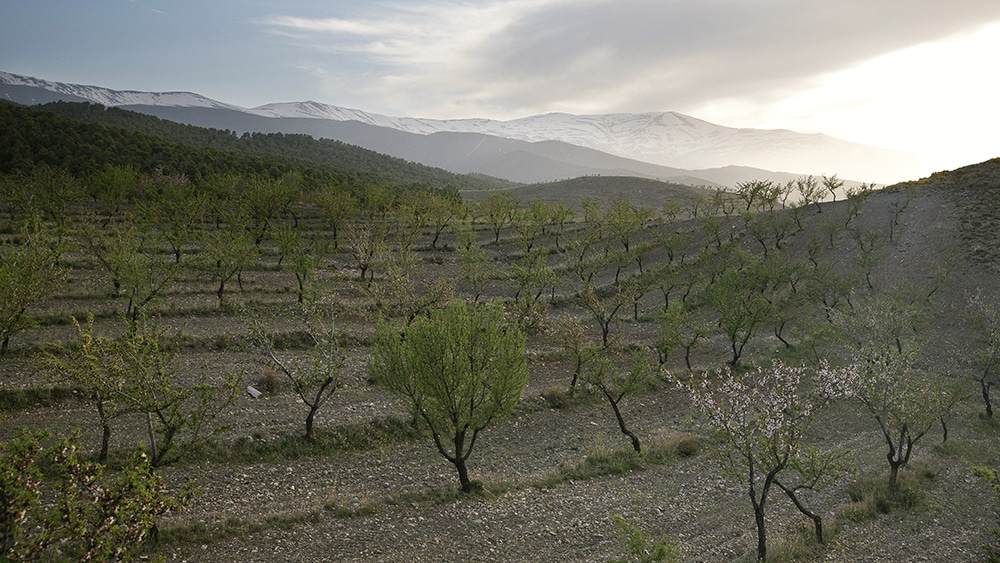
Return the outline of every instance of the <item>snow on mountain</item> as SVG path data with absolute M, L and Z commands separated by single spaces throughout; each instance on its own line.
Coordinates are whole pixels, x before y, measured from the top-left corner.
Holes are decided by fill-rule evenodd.
M 913 173 L 914 159 L 907 155 L 849 142 L 820 134 L 804 134 L 786 130 L 767 130 L 726 127 L 675 112 L 659 112 L 630 114 L 580 115 L 551 113 L 504 121 L 485 119 L 462 119 L 442 120 L 387 116 L 313 102 L 264 105 L 247 111 L 263 116 L 327 119 L 341 121 L 353 121 L 425 135 L 441 132 L 478 133 L 529 142 L 560 141 L 631 159 L 675 168 L 700 169 L 732 165 L 756 167 L 782 171 L 805 171 L 811 173 L 837 173 L 870 180 L 884 181 L 895 176 L 904 178 Z
M 139 105 L 194 107 L 245 110 L 235 106 L 216 101 L 198 94 L 187 92 L 156 92 L 120 91 L 96 86 L 82 85 L 54 82 L 2 72 L 0 72 L 0 83 L 9 85 L 36 88 L 85 99 L 109 107 Z
M 776 132 L 728 128 L 674 112 L 629 114 L 581 115 L 550 113 L 505 121 L 485 119 L 461 119 L 443 120 L 388 116 L 311 102 L 271 104 L 251 109 L 250 113 L 268 117 L 310 118 L 353 121 L 425 135 L 441 132 L 478 133 L 530 142 L 555 140 L 656 164 L 691 168 L 717 166 L 718 158 L 702 159 L 705 150 L 720 151 L 731 156 L 746 143 L 764 142 L 776 136 Z M 787 131 L 790 137 L 797 138 L 802 135 Z M 750 164 L 743 161 L 731 164 Z
M 269 104 L 253 108 L 245 108 L 216 101 L 194 93 L 180 92 L 157 93 L 113 90 L 105 88 L 52 82 L 0 72 L 0 84 L 41 89 L 110 106 L 163 106 L 226 109 L 261 117 L 352 121 L 422 135 L 444 132 L 476 133 L 529 142 L 560 141 L 622 157 L 673 168 L 702 169 L 729 166 L 748 166 L 779 171 L 806 173 L 837 173 L 844 177 L 883 182 L 913 177 L 923 167 L 913 156 L 845 141 L 819 134 L 802 134 L 787 130 L 740 129 L 722 126 L 674 112 L 592 115 L 551 113 L 504 121 L 485 119 L 457 119 L 443 120 L 388 116 L 311 101 Z

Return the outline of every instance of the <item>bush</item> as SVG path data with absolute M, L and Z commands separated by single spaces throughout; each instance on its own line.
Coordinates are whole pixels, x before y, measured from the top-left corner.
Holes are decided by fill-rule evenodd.
M 850 502 L 839 511 L 838 517 L 850 521 L 859 522 L 873 519 L 882 514 L 887 514 L 896 510 L 908 510 L 917 507 L 924 497 L 926 484 L 935 477 L 928 469 L 922 471 L 905 471 L 900 473 L 895 489 L 890 488 L 883 478 L 869 477 L 852 483 L 847 490 Z
M 635 521 L 626 520 L 620 516 L 614 515 L 612 519 L 624 548 L 626 555 L 622 557 L 610 559 L 608 563 L 652 563 L 677 561 L 680 556 L 677 546 L 665 535 L 655 542 L 645 536 Z
M 989 563 L 1000 563 L 1000 531 L 1000 527 L 995 527 L 992 531 L 994 545 L 983 545 L 981 550 Z M 1000 498 L 1000 471 L 992 468 L 982 467 L 975 467 L 973 470 L 974 474 L 978 475 L 991 484 L 996 495 Z
M 274 395 L 281 391 L 284 386 L 284 376 L 280 374 L 275 370 L 269 367 L 265 367 L 253 382 L 254 387 L 266 394 L 270 395 Z
M 573 395 L 562 386 L 550 386 L 543 390 L 540 394 L 547 407 L 551 409 L 569 409 L 576 405 L 576 401 Z
M 660 429 L 653 434 L 647 453 L 651 456 L 655 451 L 659 456 L 676 455 L 685 458 L 693 457 L 699 454 L 703 445 L 700 438 L 691 434 L 681 432 L 677 432 L 667 429 Z
M 107 475 L 103 466 L 79 461 L 75 436 L 46 445 L 46 433 L 24 433 L 0 447 L 0 546 L 0 560 L 90 560 L 103 561 L 127 559 L 155 527 L 158 516 L 180 509 L 189 504 L 193 494 L 187 487 L 175 497 L 169 496 L 146 456 L 134 456 L 117 475 Z

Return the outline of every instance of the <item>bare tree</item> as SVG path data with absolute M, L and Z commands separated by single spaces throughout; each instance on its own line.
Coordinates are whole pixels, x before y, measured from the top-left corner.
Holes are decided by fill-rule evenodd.
M 258 312 L 248 312 L 246 316 L 250 323 L 256 346 L 272 365 L 280 371 L 291 384 L 296 394 L 308 410 L 305 420 L 305 438 L 312 443 L 316 439 L 314 426 L 315 416 L 320 409 L 334 394 L 339 387 L 344 359 L 340 349 L 339 339 L 331 307 L 321 304 L 312 297 L 282 313 L 281 317 L 295 319 L 308 340 L 309 347 L 304 356 L 285 353 L 277 348 L 278 335 L 269 326 Z

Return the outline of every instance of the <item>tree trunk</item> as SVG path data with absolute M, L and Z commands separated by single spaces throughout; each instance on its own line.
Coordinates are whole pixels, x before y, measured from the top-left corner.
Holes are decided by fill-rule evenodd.
M 804 506 L 797 497 L 794 489 L 789 489 L 775 479 L 774 483 L 785 492 L 801 513 L 813 520 L 814 526 L 815 536 L 818 543 L 822 544 L 824 543 L 822 527 L 822 517 Z
M 620 396 L 617 401 L 609 394 L 607 390 L 601 389 L 609 401 L 611 405 L 622 433 L 630 438 L 633 449 L 637 453 L 641 453 L 641 447 L 640 442 L 637 436 L 627 428 L 624 421 L 617 403 L 621 400 Z
M 891 455 L 889 460 L 890 468 L 890 472 L 888 485 L 890 491 L 896 491 L 898 487 L 898 472 L 901 465 L 901 462 L 893 460 Z
M 462 493 L 470 493 L 473 489 L 471 481 L 469 477 L 464 457 L 455 457 L 452 461 L 458 472 Z
M 147 428 L 151 452 L 151 459 L 154 466 L 157 465 L 159 460 L 152 421 L 152 413 L 148 412 L 146 413 L 147 423 Z
M 101 450 L 99 456 L 99 463 L 106 463 L 109 447 L 111 428 L 104 410 L 103 400 L 99 391 L 95 391 L 95 397 L 99 418 L 102 424 L 102 441 Z
M 310 406 L 310 410 L 307 416 L 305 424 L 306 428 L 305 437 L 307 441 L 311 442 L 315 442 L 314 423 L 314 417 L 316 412 L 318 408 L 317 406 Z
M 985 404 L 986 414 L 987 418 L 992 419 L 993 417 L 993 411 L 991 403 L 990 392 L 991 385 L 990 383 L 988 374 L 984 374 L 982 379 L 980 380 L 982 396 Z M 4 350 L 6 350 L 6 344 L 5 342 Z
M 755 502 L 754 510 L 758 541 L 757 552 L 757 562 L 764 562 L 766 559 L 766 554 L 767 550 L 766 543 L 766 531 L 763 506 L 757 506 Z

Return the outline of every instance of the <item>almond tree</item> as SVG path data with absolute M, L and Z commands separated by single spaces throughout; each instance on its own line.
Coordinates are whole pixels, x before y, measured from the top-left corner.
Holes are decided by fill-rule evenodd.
M 783 485 L 785 470 L 809 467 L 803 474 L 826 475 L 835 466 L 831 463 L 810 463 L 808 457 L 817 457 L 803 447 L 804 436 L 821 408 L 850 384 L 851 371 L 830 369 L 824 364 L 816 371 L 813 391 L 803 392 L 803 378 L 808 370 L 776 362 L 767 367 L 758 366 L 749 370 L 738 370 L 728 366 L 712 375 L 707 372 L 687 380 L 678 380 L 679 386 L 687 391 L 696 407 L 707 417 L 711 425 L 722 433 L 725 439 L 719 450 L 724 469 L 743 484 L 753 507 L 758 539 L 757 552 L 758 561 L 764 561 L 767 553 L 765 514 L 772 486 L 777 486 L 786 492 L 800 510 L 815 521 L 817 538 L 822 541 L 821 517 L 803 506 L 797 494 L 803 489 L 818 486 L 822 478 L 807 479 L 802 485 Z M 829 460 L 837 457 L 828 455 L 820 457 Z
M 621 256 L 624 260 L 635 261 L 641 274 L 643 270 L 642 259 L 649 249 L 640 247 L 637 243 L 638 236 L 644 229 L 647 223 L 653 219 L 655 209 L 632 204 L 627 198 L 621 197 L 612 202 L 604 217 L 603 230 L 609 241 L 613 240 L 620 244 L 622 252 Z M 614 277 L 617 284 L 623 264 L 620 264 Z
M 618 284 L 611 288 L 613 292 L 609 298 L 605 299 L 600 295 L 601 290 L 591 283 L 587 283 L 577 298 L 578 303 L 591 314 L 601 330 L 601 342 L 606 348 L 610 343 L 610 332 L 612 325 L 619 321 L 618 315 L 621 310 L 635 301 L 636 297 L 636 287 L 632 284 Z
M 66 270 L 58 265 L 58 253 L 50 249 L 41 233 L 22 235 L 20 243 L 5 241 L 0 244 L 0 285 L 3 289 L 3 298 L 0 302 L 0 356 L 7 353 L 11 337 L 29 327 L 32 322 L 28 314 L 29 310 L 45 298 L 54 294 L 65 282 Z
M 508 275 L 512 283 L 515 293 L 514 298 L 523 327 L 527 330 L 533 330 L 539 325 L 547 308 L 542 301 L 542 296 L 548 289 L 554 296 L 555 288 L 559 282 L 559 277 L 552 268 L 547 265 L 546 252 L 542 249 L 536 248 L 511 265 L 508 270 Z
M 837 200 L 837 191 L 843 187 L 845 181 L 838 179 L 836 174 L 829 177 L 823 175 L 822 178 L 823 187 L 830 193 L 833 202 Z
M 133 216 L 125 215 L 115 222 L 100 228 L 92 221 L 82 225 L 78 231 L 82 241 L 111 277 L 116 294 L 120 294 L 127 299 L 124 314 L 128 319 L 135 321 L 147 306 L 151 306 L 171 285 L 179 270 L 179 264 L 174 260 L 164 260 L 157 251 L 158 236 L 146 226 L 138 224 Z
M 65 170 L 42 165 L 34 167 L 30 174 L 21 174 L 8 176 L 3 184 L 3 198 L 10 203 L 13 222 L 22 228 L 31 228 L 43 222 L 50 227 L 50 247 L 58 256 L 64 249 L 65 237 L 69 234 L 72 214 L 68 212 L 72 206 L 84 200 L 85 194 L 80 183 Z
M 383 255 L 391 251 L 388 231 L 384 223 L 369 222 L 357 222 L 349 224 L 346 229 L 347 242 L 352 256 L 357 265 L 360 281 L 366 281 L 369 287 L 373 282 L 375 273 L 374 267 Z
M 315 441 L 314 421 L 317 412 L 333 395 L 339 387 L 344 358 L 339 346 L 339 340 L 333 317 L 329 309 L 312 299 L 295 305 L 291 314 L 283 315 L 297 320 L 308 336 L 311 346 L 304 358 L 281 353 L 276 347 L 276 335 L 261 319 L 259 312 L 248 313 L 256 346 L 272 365 L 285 375 L 299 398 L 309 409 L 305 421 L 305 437 L 307 441 Z
M 563 351 L 568 354 L 574 365 L 573 375 L 570 384 L 570 392 L 574 391 L 579 379 L 587 365 L 601 354 L 603 346 L 587 342 L 585 326 L 577 319 L 567 314 L 558 319 L 555 330 L 554 338 Z
M 742 263 L 727 269 L 705 290 L 704 295 L 707 303 L 718 315 L 718 325 L 730 343 L 731 353 L 730 365 L 737 366 L 750 340 L 763 327 L 776 318 L 775 302 L 782 289 L 780 276 L 763 260 L 747 253 L 740 253 L 737 257 Z
M 875 419 L 887 448 L 886 456 L 890 469 L 888 486 L 895 490 L 899 470 L 908 464 L 916 445 L 941 418 L 954 403 L 948 391 L 937 378 L 930 376 L 920 365 L 922 349 L 918 329 L 926 313 L 923 307 L 907 300 L 900 294 L 888 295 L 874 295 L 857 303 L 849 312 L 835 311 L 831 314 L 832 322 L 842 335 L 850 356 L 847 369 L 854 374 L 848 393 L 861 402 Z
M 427 218 L 427 223 L 433 233 L 431 244 L 431 248 L 437 249 L 437 244 L 441 236 L 446 230 L 450 228 L 462 210 L 462 202 L 460 197 L 453 197 L 437 192 L 429 192 L 421 194 L 427 198 L 428 205 Z
M 155 528 L 157 517 L 189 506 L 194 494 L 186 484 L 175 496 L 170 496 L 146 456 L 134 456 L 115 474 L 110 474 L 103 465 L 79 460 L 76 435 L 49 444 L 45 433 L 30 434 L 25 431 L 13 439 L 0 445 L 0 558 L 4 561 L 68 560 L 81 561 L 128 561 Z
M 328 187 L 312 194 L 312 200 L 320 209 L 324 221 L 323 224 L 331 229 L 333 250 L 337 250 L 339 243 L 339 230 L 356 216 L 359 209 L 359 204 L 356 198 L 347 190 L 334 187 Z
M 380 277 L 369 284 L 367 291 L 372 298 L 380 315 L 388 318 L 401 317 L 408 323 L 421 313 L 429 309 L 442 307 L 450 301 L 454 293 L 454 285 L 450 277 L 442 277 L 421 283 L 413 274 L 418 259 L 412 251 L 400 249 L 395 251 L 381 253 L 376 257 L 378 270 L 383 273 Z
M 495 235 L 494 243 L 498 243 L 500 234 L 503 228 L 513 223 L 518 211 L 519 203 L 512 193 L 507 191 L 489 193 L 486 199 L 479 204 L 478 209 L 478 213 L 485 221 Z
M 456 467 L 463 493 L 471 492 L 475 486 L 469 477 L 466 463 L 473 451 L 480 432 L 496 419 L 513 413 L 527 383 L 527 368 L 524 356 L 525 335 L 516 325 L 505 322 L 502 304 L 471 305 L 456 300 L 444 309 L 432 310 L 402 328 L 384 322 L 378 327 L 372 341 L 372 353 L 368 368 L 374 380 L 405 399 L 414 415 L 427 424 L 439 453 Z
M 970 323 L 976 330 L 976 335 L 973 341 L 973 348 L 970 354 L 972 360 L 976 368 L 973 378 L 978 384 L 985 408 L 986 418 L 993 418 L 993 411 L 991 395 L 992 386 L 997 383 L 997 372 L 1000 367 L 1000 312 L 994 302 L 983 295 L 981 291 L 977 291 L 968 301 L 967 310 Z
M 641 444 L 637 435 L 627 427 L 621 412 L 620 404 L 625 397 L 639 393 L 648 387 L 654 379 L 654 368 L 645 356 L 644 351 L 636 351 L 631 358 L 630 366 L 626 369 L 616 366 L 612 357 L 606 353 L 594 356 L 587 367 L 582 373 L 581 378 L 602 393 L 609 403 L 613 411 L 621 433 L 628 437 L 635 452 L 641 454 Z
M 214 229 L 202 231 L 202 242 L 201 265 L 213 281 L 219 283 L 216 292 L 220 308 L 226 306 L 225 295 L 226 286 L 235 276 L 239 282 L 242 271 L 257 259 L 258 251 L 250 232 L 247 228 L 246 218 L 240 214 L 239 210 L 230 209 L 220 206 L 217 210 L 219 222 Z
M 298 303 L 304 303 L 307 298 L 314 290 L 314 279 L 316 271 L 321 268 L 330 246 L 315 233 L 306 234 L 301 225 L 294 225 L 286 223 L 278 223 L 272 228 L 272 235 L 279 247 L 281 254 L 279 265 L 286 257 L 296 279 L 296 294 Z
M 184 386 L 178 383 L 176 353 L 167 350 L 163 343 L 165 331 L 148 319 L 127 322 L 123 334 L 115 339 L 95 336 L 92 315 L 85 328 L 76 323 L 78 343 L 72 348 L 59 350 L 59 355 L 50 354 L 48 363 L 58 376 L 92 391 L 104 431 L 101 458 L 106 457 L 110 432 L 109 420 L 127 414 L 140 414 L 145 420 L 151 464 L 159 466 L 176 460 L 218 430 L 211 425 L 221 412 L 235 401 L 241 376 L 230 372 L 221 384 L 211 384 L 204 377 L 193 386 Z

